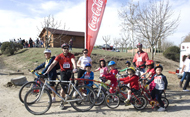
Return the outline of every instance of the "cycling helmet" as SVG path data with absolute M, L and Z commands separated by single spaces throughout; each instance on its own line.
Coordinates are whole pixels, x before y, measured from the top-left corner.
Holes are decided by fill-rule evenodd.
M 162 71 L 163 69 L 162 65 L 159 64 L 158 63 L 154 69 L 156 71 L 157 68 L 161 68 Z
M 91 65 L 92 64 L 89 63 L 85 64 L 85 67 L 91 67 Z
M 148 65 L 146 66 L 154 64 L 154 61 L 152 60 L 147 60 L 145 65 Z
M 44 55 L 46 53 L 50 53 L 51 55 L 51 50 L 47 49 L 45 50 L 44 51 Z
M 130 67 L 126 70 L 129 71 L 127 70 L 132 70 L 134 74 L 135 72 L 135 68 L 131 67 Z
M 100 62 L 101 61 L 105 61 L 104 58 L 102 58 L 98 61 Z
M 128 61 L 126 61 L 125 64 L 127 64 L 127 63 L 131 65 L 132 64 Z
M 61 48 L 63 48 L 67 46 L 68 47 L 70 46 L 66 43 L 63 43 L 61 46 Z
M 137 44 L 137 48 L 140 47 L 142 47 L 142 45 L 143 44 L 139 43 Z
M 108 64 L 108 66 L 115 65 L 116 63 L 114 61 L 110 61 Z

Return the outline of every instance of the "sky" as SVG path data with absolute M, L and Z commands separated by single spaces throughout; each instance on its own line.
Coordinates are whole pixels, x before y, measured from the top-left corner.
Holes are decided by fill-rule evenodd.
M 66 24 L 66 29 L 73 31 L 80 31 L 85 32 L 85 0 L 0 0 L 0 38 L 0 42 L 8 41 L 11 39 L 16 39 L 20 38 L 28 40 L 30 37 L 35 40 L 39 34 L 37 27 L 41 29 L 41 24 L 46 16 L 53 15 L 56 21 L 61 21 L 62 25 L 61 29 L 63 29 L 64 24 Z M 101 25 L 95 45 L 101 45 L 105 42 L 102 41 L 102 36 L 110 35 L 111 40 L 111 44 L 113 44 L 113 38 L 120 38 L 121 26 L 120 28 L 121 20 L 118 15 L 118 11 L 121 7 L 123 5 L 127 3 L 127 0 L 107 0 L 107 3 Z M 174 18 L 180 14 L 180 23 L 175 33 L 166 38 L 168 40 L 174 42 L 175 45 L 179 45 L 184 38 L 190 31 L 190 17 L 189 13 L 190 9 L 190 0 L 169 0 L 173 10 L 175 13 Z M 149 0 L 140 0 L 140 3 L 145 3 Z M 136 2 L 139 0 L 132 0 Z

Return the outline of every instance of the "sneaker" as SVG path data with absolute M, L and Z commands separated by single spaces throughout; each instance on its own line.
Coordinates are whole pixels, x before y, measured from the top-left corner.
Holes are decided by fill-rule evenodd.
M 183 90 L 184 92 L 188 92 L 190 90 Z
M 161 111 L 159 112 L 164 111 L 165 111 L 165 108 L 161 107 L 156 111 Z
M 126 99 L 124 102 L 126 107 L 127 106 L 130 105 L 130 100 Z
M 61 102 L 60 107 L 61 110 L 64 110 L 65 109 L 64 104 L 65 103 Z
M 53 103 L 57 101 L 56 100 L 55 97 L 52 97 L 52 101 Z

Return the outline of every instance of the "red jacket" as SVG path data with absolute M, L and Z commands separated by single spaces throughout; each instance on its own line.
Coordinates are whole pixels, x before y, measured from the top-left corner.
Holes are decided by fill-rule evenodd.
M 121 78 L 120 81 L 124 81 L 124 84 L 126 84 L 130 83 L 130 87 L 135 89 L 138 90 L 139 90 L 139 84 L 138 83 L 139 77 L 135 75 L 134 74 L 131 78 L 128 76 L 124 78 Z
M 106 79 L 111 81 L 111 85 L 112 87 L 116 87 L 118 83 L 117 84 L 117 80 L 115 76 L 115 75 L 108 73 L 110 74 L 108 74 L 101 76 L 106 78 Z
M 134 57 L 133 62 L 135 62 L 136 66 L 137 67 L 138 67 L 143 64 L 148 60 L 149 60 L 148 54 L 145 52 L 143 51 L 140 53 L 137 52 Z M 144 68 L 143 66 L 142 68 Z

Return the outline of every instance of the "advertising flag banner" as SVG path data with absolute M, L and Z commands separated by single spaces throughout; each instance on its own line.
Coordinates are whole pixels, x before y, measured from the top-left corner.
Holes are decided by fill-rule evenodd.
M 85 34 L 86 38 L 86 49 L 88 49 L 88 55 L 89 57 L 93 49 L 94 45 L 95 44 L 98 33 L 101 23 L 103 16 L 104 11 L 106 6 L 107 0 L 86 0 L 86 36 Z

